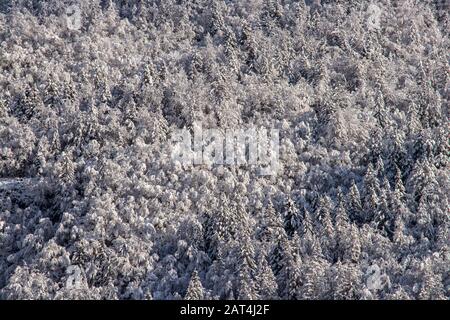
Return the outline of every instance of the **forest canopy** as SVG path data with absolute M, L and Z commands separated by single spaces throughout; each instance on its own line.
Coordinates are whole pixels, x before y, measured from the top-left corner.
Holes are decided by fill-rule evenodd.
M 444 0 L 334 0 L 263 0 L 241 1 L 213 0 L 40 0 L 0 0 L 0 299 L 450 299 L 449 203 L 449 2 Z M 250 166 L 198 165 L 187 168 L 172 162 L 169 155 L 171 133 L 179 129 L 192 130 L 195 122 L 221 130 L 254 126 L 279 129 L 280 140 L 278 174 L 262 177 Z

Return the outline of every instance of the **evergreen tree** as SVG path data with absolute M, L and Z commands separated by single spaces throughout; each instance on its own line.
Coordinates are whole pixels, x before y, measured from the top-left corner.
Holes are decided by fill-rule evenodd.
M 269 265 L 266 258 L 260 253 L 257 257 L 257 269 L 256 267 L 257 272 L 255 278 L 258 294 L 261 299 L 276 299 L 278 296 L 278 286 L 274 275 L 272 270 Z
M 444 287 L 443 289 L 442 280 L 440 275 L 433 272 L 430 265 L 426 264 L 422 280 L 422 284 L 419 295 L 419 299 L 424 300 L 445 300 Z
M 418 237 L 423 236 L 428 238 L 429 240 L 434 241 L 435 235 L 434 231 L 433 219 L 431 214 L 430 205 L 424 201 L 421 201 L 414 216 L 414 221 L 416 222 L 417 226 L 416 232 Z
M 411 296 L 401 287 L 397 288 L 396 287 L 395 291 L 387 296 L 387 299 L 392 300 L 411 300 Z
M 344 254 L 346 250 L 346 244 L 348 241 L 348 235 L 350 231 L 350 226 L 348 217 L 345 209 L 345 205 L 343 200 L 338 202 L 335 211 L 335 220 L 336 240 L 336 244 L 335 255 L 337 259 L 343 259 Z
M 395 197 L 396 197 L 398 201 L 405 201 L 406 197 L 405 191 L 406 192 L 404 185 L 403 186 L 402 175 L 400 170 L 396 165 L 395 184 L 394 189 Z
M 384 179 L 386 173 L 385 172 L 385 168 L 383 159 L 380 155 L 377 160 L 376 167 L 375 169 L 378 180 L 381 181 Z
M 278 290 L 279 296 L 283 299 L 295 299 L 299 298 L 300 280 L 300 276 L 298 272 L 299 266 L 299 261 L 295 259 L 295 255 L 293 253 L 292 247 L 290 244 L 289 240 L 285 239 L 281 244 L 283 247 L 282 256 L 280 262 L 281 267 L 278 274 L 277 278 Z
M 361 254 L 361 243 L 358 231 L 358 228 L 353 224 L 350 229 L 349 232 L 348 237 L 349 235 L 346 251 L 344 255 L 344 259 L 348 261 L 350 261 L 356 263 L 358 262 Z
M 320 240 L 321 244 L 322 252 L 330 261 L 334 261 L 334 250 L 336 245 L 335 238 L 335 229 L 332 221 L 330 212 L 331 208 L 331 200 L 327 197 L 325 197 L 320 199 L 318 206 L 316 210 L 316 215 L 318 223 L 316 230 L 316 234 Z
M 184 0 L 147 1 L 129 0 L 75 1 L 60 1 L 2 0 L 0 10 L 0 299 L 182 299 L 334 299 L 446 299 L 450 298 L 448 265 L 450 220 L 448 197 L 449 183 L 448 70 L 448 1 L 381 1 L 365 7 L 347 0 L 266 0 L 262 1 Z M 166 141 L 179 130 L 189 135 L 214 128 L 221 134 L 254 127 L 279 129 L 281 137 L 274 175 L 260 176 L 260 164 L 181 163 L 172 159 L 172 151 L 180 149 Z M 225 143 L 237 153 L 238 136 Z M 251 136 L 240 149 L 249 157 Z M 380 22 L 373 15 L 383 12 Z
M 343 263 L 339 261 L 333 266 L 333 281 L 332 285 L 333 289 L 333 299 L 341 300 L 345 300 L 358 299 L 360 294 L 359 293 L 361 289 L 361 275 L 356 265 L 349 263 Z
M 305 255 L 310 254 L 312 250 L 314 241 L 315 241 L 315 232 L 313 222 L 311 215 L 309 211 L 305 206 L 303 209 L 303 215 L 302 224 L 300 232 L 301 243 L 300 244 L 300 250 L 304 256 Z
M 222 12 L 223 12 L 222 8 L 220 8 L 219 1 L 213 1 L 212 6 L 212 13 L 210 31 L 209 31 L 212 36 L 225 29 L 225 23 L 224 21 Z
M 437 189 L 438 184 L 436 180 L 434 172 L 435 170 L 434 166 L 427 160 L 421 162 L 417 162 L 408 180 L 407 188 L 409 193 L 412 194 L 414 200 L 417 206 L 423 197 L 433 190 Z
M 407 235 L 405 233 L 406 227 L 405 229 L 405 224 L 401 215 L 397 215 L 394 226 L 393 241 L 394 243 L 397 247 L 399 252 L 403 253 L 406 249 L 409 243 Z
M 199 275 L 198 277 L 198 272 L 195 270 L 192 275 L 184 298 L 186 300 L 200 300 L 204 299 L 204 289 L 201 282 Z
M 376 229 L 381 230 L 383 234 L 389 237 L 392 235 L 392 225 L 393 219 L 389 206 L 389 197 L 388 193 L 391 193 L 389 182 L 387 179 L 384 179 L 383 186 L 380 191 L 379 201 L 378 202 L 377 215 L 374 220 L 374 225 Z
M 284 213 L 283 211 L 284 221 L 284 228 L 290 239 L 298 229 L 300 224 L 299 219 L 299 212 L 293 200 L 289 197 L 284 207 Z
M 351 186 L 348 194 L 347 195 L 347 211 L 350 218 L 357 223 L 360 224 L 364 222 L 363 215 L 362 207 L 361 203 L 361 199 L 359 191 L 354 181 L 352 181 L 352 185 Z
M 283 266 L 282 262 L 285 248 L 284 249 L 283 244 L 286 244 L 288 240 L 286 235 L 285 237 L 280 238 L 273 246 L 269 254 L 269 263 L 274 275 L 277 278 L 277 280 Z
M 263 211 L 263 216 L 262 223 L 261 227 L 257 230 L 257 238 L 261 241 L 270 243 L 275 242 L 281 238 L 285 233 L 281 217 L 275 210 L 270 199 Z
M 257 265 L 255 259 L 255 251 L 253 246 L 249 237 L 244 235 L 242 239 L 242 243 L 239 249 L 238 266 L 237 285 L 237 289 L 236 298 L 243 300 L 253 300 L 258 299 L 257 287 L 254 279 L 256 272 Z
M 408 173 L 410 169 L 410 164 L 408 155 L 407 151 L 405 147 L 405 139 L 404 135 L 400 130 L 396 130 L 391 136 L 387 146 L 388 150 L 388 154 L 387 158 L 389 159 L 389 164 L 387 170 L 389 172 L 395 172 L 397 165 L 403 173 Z
M 328 266 L 322 258 L 317 253 L 305 259 L 303 270 L 301 278 L 302 284 L 300 291 L 301 297 L 303 299 L 309 300 L 314 299 L 326 299 L 329 290 L 328 287 L 328 278 L 326 274 Z
M 369 164 L 366 174 L 364 178 L 364 184 L 363 205 L 363 209 L 362 222 L 367 223 L 379 218 L 378 216 L 378 212 L 379 198 L 378 200 L 379 187 L 378 180 L 371 164 Z

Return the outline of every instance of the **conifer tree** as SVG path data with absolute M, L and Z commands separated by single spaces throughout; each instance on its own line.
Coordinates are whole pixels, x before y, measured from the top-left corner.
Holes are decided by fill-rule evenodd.
M 265 257 L 260 253 L 257 257 L 257 269 L 256 267 L 257 272 L 255 278 L 258 294 L 261 299 L 276 299 L 278 296 L 278 286 L 274 275 L 272 270 L 269 265 Z
M 351 186 L 348 194 L 347 195 L 347 202 L 346 200 L 347 207 L 347 211 L 350 218 L 354 221 L 359 224 L 364 222 L 361 201 L 361 199 L 359 191 L 354 181 L 352 181 L 352 185 Z
M 421 289 L 419 295 L 419 299 L 424 300 L 445 300 L 444 289 L 442 283 L 442 279 L 440 279 L 440 275 L 432 272 L 431 267 L 426 263 L 423 277 Z
M 348 217 L 345 209 L 345 205 L 343 200 L 338 202 L 335 211 L 335 219 L 336 241 L 336 248 L 334 253 L 337 259 L 342 259 L 346 250 L 346 244 L 348 241 L 348 235 L 350 231 L 350 226 Z
M 289 197 L 284 207 L 284 213 L 283 211 L 284 221 L 284 227 L 286 232 L 289 237 L 290 238 L 291 238 L 299 227 L 300 222 L 299 221 L 299 212 L 293 200 Z
M 195 270 L 192 275 L 184 298 L 186 300 L 202 300 L 204 297 L 204 289 L 197 271 Z
M 282 220 L 279 214 L 274 210 L 273 204 L 271 200 L 269 200 L 266 206 L 263 210 L 263 219 L 261 227 L 257 230 L 257 236 L 261 241 L 270 243 L 275 242 L 282 237 L 285 232 Z
M 331 200 L 327 197 L 320 199 L 318 206 L 316 210 L 316 215 L 318 223 L 316 234 L 320 240 L 322 252 L 330 261 L 334 261 L 334 252 L 336 244 L 336 240 L 335 229 L 332 220 L 330 211 L 331 209 Z
M 278 271 L 276 275 L 278 287 L 278 291 L 279 295 L 282 299 L 297 299 L 300 287 L 300 276 L 298 272 L 299 267 L 298 260 L 295 259 L 290 241 L 285 237 L 279 245 L 280 247 L 280 258 L 279 263 L 277 267 Z

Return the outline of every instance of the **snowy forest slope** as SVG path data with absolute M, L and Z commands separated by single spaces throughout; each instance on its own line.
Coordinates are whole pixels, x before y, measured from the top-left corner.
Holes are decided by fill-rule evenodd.
M 449 204 L 449 8 L 447 0 L 314 1 L 290 0 L 223 1 L 219 0 L 129 0 L 61 1 L 8 0 L 0 2 L 0 299 L 446 299 L 450 298 Z M 223 129 L 254 125 L 280 129 L 280 170 L 275 176 L 258 176 L 252 168 L 232 166 L 196 166 L 186 169 L 174 164 L 167 153 L 171 132 L 179 128 L 191 128 L 196 120 L 204 126 Z M 81 26 L 69 28 L 66 15 L 69 5 L 79 9 Z

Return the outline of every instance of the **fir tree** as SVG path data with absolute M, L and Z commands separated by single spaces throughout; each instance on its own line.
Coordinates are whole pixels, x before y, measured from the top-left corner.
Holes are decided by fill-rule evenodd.
M 278 296 L 278 286 L 274 275 L 265 257 L 260 253 L 257 257 L 257 269 L 256 267 L 257 272 L 255 278 L 258 294 L 261 299 L 276 299 Z
M 264 242 L 268 242 L 270 243 L 278 241 L 285 233 L 281 217 L 275 210 L 270 199 L 263 211 L 263 219 L 261 227 L 258 229 L 257 234 L 258 239 Z
M 293 253 L 292 247 L 289 240 L 285 238 L 280 244 L 280 258 L 277 267 L 278 271 L 276 275 L 278 287 L 278 292 L 279 296 L 283 299 L 297 299 L 300 287 L 300 276 L 298 272 L 299 267 L 298 262 Z
M 284 221 L 284 228 L 289 238 L 291 238 L 299 227 L 299 212 L 293 200 L 289 197 L 284 207 L 284 213 L 283 211 Z
M 204 289 L 197 271 L 195 270 L 192 275 L 184 298 L 186 300 L 202 300 L 204 297 Z
M 439 274 L 434 273 L 429 265 L 426 265 L 424 271 L 421 289 L 419 295 L 419 299 L 424 300 L 445 300 L 444 289 L 442 284 L 442 280 Z
M 351 186 L 348 194 L 347 195 L 347 211 L 350 218 L 354 221 L 358 223 L 363 223 L 364 221 L 362 214 L 363 214 L 362 210 L 361 199 L 359 191 L 354 181 L 352 181 L 352 185 Z

